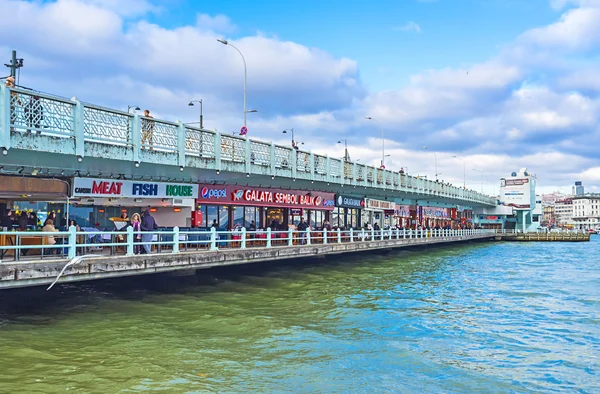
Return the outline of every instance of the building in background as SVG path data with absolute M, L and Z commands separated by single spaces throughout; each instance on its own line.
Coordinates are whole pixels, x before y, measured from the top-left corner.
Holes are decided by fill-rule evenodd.
M 543 204 L 542 206 L 543 212 L 541 224 L 545 226 L 554 226 L 556 223 L 555 209 L 555 205 L 554 202 L 551 204 L 547 204 L 541 203 Z
M 573 185 L 572 192 L 573 196 L 581 196 L 585 194 L 584 191 L 584 186 L 582 185 L 582 181 L 576 181 L 574 187 Z
M 541 197 L 538 199 L 535 192 L 536 186 L 536 177 L 528 173 L 526 168 L 522 168 L 517 172 L 513 172 L 510 177 L 501 178 L 499 204 L 512 207 L 516 218 L 516 224 L 515 228 L 520 231 L 535 231 L 539 226 L 542 213 L 541 204 Z M 536 204 L 540 204 L 540 208 L 536 209 Z
M 551 193 L 545 194 L 542 195 L 542 204 L 547 205 L 551 204 L 552 206 L 556 201 L 561 200 L 567 198 L 568 196 L 558 191 L 556 191 Z
M 573 202 L 572 198 L 566 198 L 561 200 L 557 200 L 554 205 L 554 213 L 556 222 L 556 226 L 561 227 L 571 228 L 572 226 L 573 206 Z
M 585 230 L 594 229 L 600 225 L 600 193 L 590 193 L 586 194 L 573 196 L 573 208 L 572 221 L 575 228 L 578 229 Z

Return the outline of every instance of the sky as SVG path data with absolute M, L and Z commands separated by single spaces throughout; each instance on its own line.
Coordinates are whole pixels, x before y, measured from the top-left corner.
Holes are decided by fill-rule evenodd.
M 14 48 L 25 61 L 18 84 L 99 105 L 126 110 L 129 104 L 149 109 L 156 118 L 194 122 L 199 118 L 199 108 L 187 106 L 189 101 L 203 99 L 204 126 L 226 134 L 238 131 L 243 124 L 243 94 L 244 66 L 239 52 L 216 41 L 225 38 L 243 53 L 247 66 L 247 107 L 258 112 L 248 114 L 249 137 L 289 145 L 291 135 L 281 130 L 293 128 L 296 141 L 304 142 L 303 149 L 342 158 L 345 138 L 352 159 L 378 166 L 382 158 L 382 133 L 386 168 L 435 178 L 436 168 L 440 179 L 490 194 L 498 193 L 499 179 L 524 167 L 537 176 L 538 192 L 569 191 L 575 180 L 582 180 L 587 191 L 600 192 L 600 0 L 380 0 L 376 2 L 345 0 L 286 2 L 266 0 L 243 1 L 181 0 L 69 0 L 45 1 L 0 0 L 0 60 L 7 63 Z

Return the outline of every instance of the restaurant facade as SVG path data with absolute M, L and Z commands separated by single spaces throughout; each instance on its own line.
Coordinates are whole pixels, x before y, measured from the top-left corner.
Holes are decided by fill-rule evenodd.
M 362 222 L 363 226 L 369 224 L 373 226 L 377 223 L 380 228 L 386 228 L 392 225 L 392 220 L 396 206 L 395 202 L 384 200 L 378 200 L 369 198 L 365 198 L 365 208 L 362 212 Z
M 194 227 L 211 227 L 215 221 L 219 229 L 251 228 L 253 222 L 257 229 L 269 227 L 275 224 L 277 228 L 286 230 L 297 225 L 302 217 L 315 228 L 321 228 L 324 220 L 331 221 L 331 212 L 335 209 L 334 193 L 293 190 L 231 185 L 200 184 L 192 221 Z
M 198 193 L 198 185 L 173 182 L 156 182 L 112 179 L 80 178 L 75 177 L 72 181 L 72 185 L 70 217 L 76 220 L 80 226 L 101 227 L 112 227 L 111 217 L 120 217 L 122 213 L 126 213 L 130 218 L 135 212 L 140 213 L 148 209 L 159 227 L 192 227 L 192 213 L 195 207 L 195 198 Z
M 337 227 L 345 229 L 351 229 L 349 228 L 359 229 L 362 225 L 361 215 L 362 211 L 365 207 L 365 199 L 361 197 L 357 197 L 338 194 L 335 197 L 335 208 L 332 214 L 331 224 L 333 227 Z

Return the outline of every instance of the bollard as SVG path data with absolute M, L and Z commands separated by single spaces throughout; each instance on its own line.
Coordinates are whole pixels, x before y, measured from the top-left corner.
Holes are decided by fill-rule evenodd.
M 216 229 L 213 227 L 211 227 L 210 233 L 211 231 L 210 242 L 210 250 L 212 251 L 216 251 L 218 250 L 216 242 Z
M 246 232 L 246 228 L 244 227 L 242 227 L 241 232 L 241 249 L 246 249 L 246 238 L 247 240 Z
M 179 227 L 177 226 L 176 225 L 173 229 L 173 240 L 172 253 L 179 253 Z
M 266 246 L 267 248 L 271 248 L 272 247 L 272 243 L 271 236 L 272 234 L 270 226 L 269 228 L 268 226 L 266 231 L 267 235 L 267 239 Z
M 69 229 L 68 242 L 69 240 L 68 259 L 72 259 L 76 257 L 77 235 L 75 226 L 70 226 Z
M 129 225 L 126 229 L 127 235 L 127 248 L 126 255 L 129 256 L 134 255 L 134 239 L 135 235 L 134 234 L 133 227 Z

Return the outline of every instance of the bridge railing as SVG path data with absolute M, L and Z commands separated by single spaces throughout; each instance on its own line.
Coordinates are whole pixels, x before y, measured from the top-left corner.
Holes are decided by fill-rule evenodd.
M 472 236 L 495 234 L 496 230 L 407 230 L 403 229 L 365 230 L 341 229 L 296 231 L 291 229 L 286 231 L 273 231 L 269 228 L 265 230 L 249 231 L 243 228 L 237 231 L 200 230 L 175 228 L 151 232 L 134 233 L 132 227 L 128 227 L 126 231 L 78 231 L 74 226 L 67 231 L 49 232 L 36 231 L 32 232 L 0 232 L 0 262 L 11 260 L 18 261 L 51 258 L 73 258 L 77 255 L 93 253 L 131 255 L 141 253 L 147 248 L 152 253 L 176 253 L 187 251 L 215 250 L 233 248 L 245 249 L 250 247 L 263 248 L 270 248 L 286 246 L 303 246 L 319 244 L 332 244 L 388 240 L 436 238 L 459 239 Z
M 11 149 L 11 135 L 19 133 L 33 133 L 74 139 L 74 153 L 82 158 L 85 154 L 84 143 L 89 142 L 125 146 L 132 150 L 134 161 L 147 160 L 149 156 L 140 154 L 141 150 L 177 153 L 177 166 L 183 167 L 187 165 L 186 156 L 199 157 L 213 162 L 209 168 L 222 169 L 222 163 L 243 164 L 248 173 L 277 175 L 315 181 L 330 182 L 436 196 L 472 203 L 495 205 L 496 199 L 469 190 L 370 166 L 346 161 L 253 139 L 229 135 L 172 122 L 142 116 L 82 102 L 75 98 L 68 99 L 20 88 L 11 89 L 0 84 L 0 148 Z M 240 167 L 230 167 L 237 171 Z

